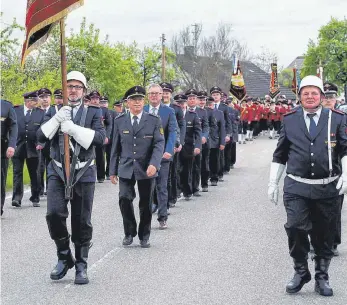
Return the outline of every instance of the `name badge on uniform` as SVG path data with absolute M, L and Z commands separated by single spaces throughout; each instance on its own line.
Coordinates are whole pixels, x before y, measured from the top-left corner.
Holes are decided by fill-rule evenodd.
M 129 134 L 129 131 L 127 130 L 123 130 L 123 134 Z
M 151 135 L 145 135 L 144 138 L 153 138 L 153 136 Z
M 32 125 L 40 126 L 40 123 L 35 123 Z

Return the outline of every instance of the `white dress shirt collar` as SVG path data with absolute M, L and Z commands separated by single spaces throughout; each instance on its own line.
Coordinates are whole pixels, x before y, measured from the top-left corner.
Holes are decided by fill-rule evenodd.
M 139 123 L 141 119 L 143 112 L 139 113 L 141 114 L 136 115 L 138 119 L 137 122 Z M 130 112 L 131 123 L 133 124 L 134 121 L 133 118 L 135 115 Z

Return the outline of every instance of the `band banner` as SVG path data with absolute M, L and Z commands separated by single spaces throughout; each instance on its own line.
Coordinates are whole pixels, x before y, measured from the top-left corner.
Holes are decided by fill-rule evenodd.
M 246 94 L 246 89 L 244 80 L 243 75 L 241 71 L 240 63 L 237 59 L 237 65 L 234 65 L 234 69 L 233 73 L 231 77 L 230 93 L 239 101 L 241 101 L 245 98 Z M 235 71 L 235 67 L 237 67 L 236 69 Z
M 269 94 L 272 99 L 276 97 L 280 92 L 280 89 L 278 81 L 277 67 L 277 63 L 273 63 L 271 64 L 271 68 L 272 74 L 271 72 L 270 87 Z
M 48 37 L 49 33 L 57 21 L 67 16 L 69 12 L 83 5 L 84 0 L 27 0 L 26 21 L 25 25 L 26 31 L 26 37 L 23 45 L 21 65 L 24 65 L 26 56 L 32 51 L 37 48 L 43 43 L 45 42 Z

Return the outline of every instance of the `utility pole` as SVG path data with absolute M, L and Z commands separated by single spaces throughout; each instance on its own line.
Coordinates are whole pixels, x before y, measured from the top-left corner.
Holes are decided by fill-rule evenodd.
M 165 67 L 166 63 L 165 56 L 165 40 L 166 42 L 165 34 L 162 34 L 161 38 L 159 39 L 161 39 L 162 47 L 162 66 L 161 81 L 164 82 L 166 77 L 165 72 Z
M 198 26 L 200 26 L 196 23 L 191 25 L 193 26 L 191 27 L 194 27 L 194 31 L 192 32 L 194 36 L 194 54 L 196 57 L 197 53 L 197 49 L 198 33 Z

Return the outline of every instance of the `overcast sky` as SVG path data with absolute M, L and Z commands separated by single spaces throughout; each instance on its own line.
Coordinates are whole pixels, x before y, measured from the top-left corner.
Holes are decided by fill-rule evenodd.
M 279 65 L 287 66 L 295 57 L 304 53 L 309 39 L 317 40 L 318 29 L 329 21 L 331 17 L 342 19 L 347 15 L 347 0 L 291 0 L 287 1 L 279 0 L 197 0 L 193 1 L 185 0 L 164 1 L 160 0 L 130 0 L 126 1 L 112 0 L 85 0 L 84 6 L 72 12 L 68 17 L 67 28 L 78 28 L 79 24 L 84 16 L 101 30 L 102 35 L 108 34 L 112 42 L 120 41 L 129 43 L 135 40 L 142 45 L 151 45 L 159 42 L 160 34 L 165 33 L 169 45 L 172 35 L 178 32 L 183 26 L 198 23 L 203 23 L 203 34 L 209 35 L 214 32 L 219 22 L 232 23 L 234 36 L 241 42 L 245 42 L 253 53 L 260 52 L 262 45 L 277 54 Z M 24 25 L 27 0 L 1 0 L 1 10 L 4 14 L 2 21 L 8 23 L 15 17 L 19 23 Z

